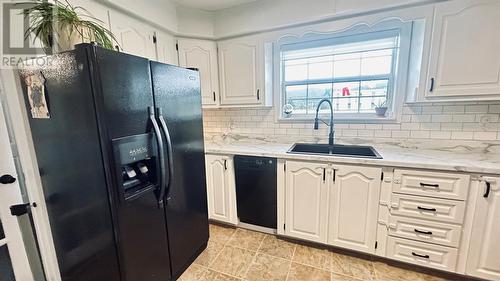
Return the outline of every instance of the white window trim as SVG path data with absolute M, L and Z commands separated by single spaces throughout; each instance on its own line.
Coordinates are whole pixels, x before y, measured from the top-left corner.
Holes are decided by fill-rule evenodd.
M 389 86 L 391 90 L 391 108 L 388 116 L 384 118 L 378 117 L 374 114 L 366 113 L 348 113 L 334 114 L 335 123 L 394 123 L 400 120 L 401 113 L 406 94 L 406 90 L 408 74 L 408 67 L 410 60 L 410 49 L 412 36 L 413 22 L 403 22 L 399 20 L 387 20 L 379 23 L 373 26 L 361 25 L 355 26 L 349 29 L 338 32 L 309 32 L 301 36 L 287 36 L 280 39 L 274 45 L 274 68 L 273 80 L 277 83 L 274 83 L 274 89 L 276 94 L 276 109 L 277 121 L 281 122 L 300 123 L 310 122 L 313 118 L 309 116 L 298 116 L 284 117 L 282 111 L 284 104 L 284 91 L 283 74 L 281 55 L 281 51 L 285 45 L 294 44 L 307 43 L 308 41 L 325 39 L 338 40 L 342 37 L 360 35 L 369 37 L 370 33 L 396 31 L 400 36 L 399 56 L 395 57 L 393 67 L 394 78 Z

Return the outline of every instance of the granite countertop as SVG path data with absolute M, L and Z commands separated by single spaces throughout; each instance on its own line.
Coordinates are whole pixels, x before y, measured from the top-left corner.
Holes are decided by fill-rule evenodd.
M 375 159 L 340 157 L 316 155 L 292 154 L 286 153 L 295 142 L 278 142 L 261 139 L 225 137 L 218 137 L 205 140 L 205 152 L 218 154 L 263 156 L 289 159 L 330 162 L 348 164 L 354 164 L 375 165 L 397 167 L 431 169 L 462 172 L 500 175 L 500 143 L 469 143 L 465 144 L 447 143 L 439 143 L 440 147 L 435 147 L 436 143 L 432 146 L 428 144 L 403 142 L 377 142 L 369 143 L 360 140 L 348 141 L 338 141 L 336 143 L 372 145 L 384 159 Z

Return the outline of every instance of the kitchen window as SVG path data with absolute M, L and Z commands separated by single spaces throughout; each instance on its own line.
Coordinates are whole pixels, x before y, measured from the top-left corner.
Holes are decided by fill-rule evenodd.
M 394 108 L 399 101 L 396 97 L 396 90 L 406 79 L 397 79 L 397 72 L 403 75 L 406 71 L 398 71 L 398 67 L 404 61 L 408 62 L 408 51 L 402 51 L 402 47 L 409 46 L 409 42 L 402 42 L 403 39 L 409 41 L 409 34 L 402 34 L 412 28 L 400 23 L 398 27 L 347 35 L 343 34 L 327 37 L 323 36 L 317 39 L 301 40 L 294 42 L 287 42 L 280 45 L 280 70 L 281 102 L 282 110 L 280 119 L 305 120 L 314 118 L 316 107 L 320 100 L 325 98 L 332 101 L 335 119 L 356 119 L 360 120 L 375 119 L 395 119 Z M 384 117 L 376 116 L 375 111 L 376 106 L 388 106 L 388 111 Z M 319 110 L 321 114 L 329 112 L 326 106 Z

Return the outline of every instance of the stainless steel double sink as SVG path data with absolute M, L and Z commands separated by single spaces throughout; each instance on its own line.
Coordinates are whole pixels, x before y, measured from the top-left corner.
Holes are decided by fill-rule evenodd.
M 381 155 L 371 146 L 345 145 L 336 144 L 332 145 L 326 144 L 318 144 L 296 143 L 291 147 L 287 153 L 296 154 L 302 154 L 325 155 L 342 157 L 365 158 L 378 159 L 382 159 Z

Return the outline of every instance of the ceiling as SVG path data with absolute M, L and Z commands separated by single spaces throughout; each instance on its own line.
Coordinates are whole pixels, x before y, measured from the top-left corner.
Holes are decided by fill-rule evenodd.
M 205 10 L 209 11 L 213 11 L 223 9 L 242 4 L 256 1 L 258 0 L 173 0 L 177 3 L 183 6 Z

